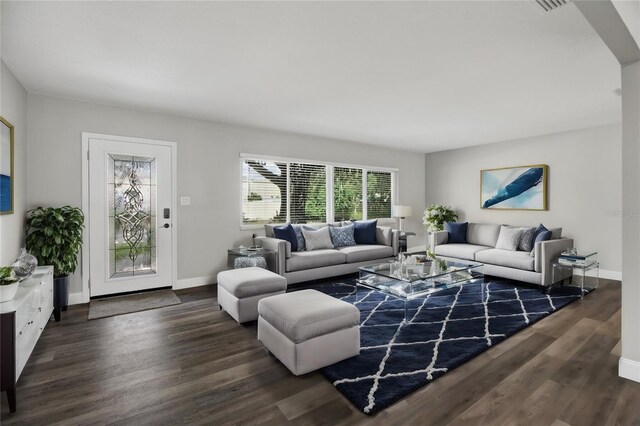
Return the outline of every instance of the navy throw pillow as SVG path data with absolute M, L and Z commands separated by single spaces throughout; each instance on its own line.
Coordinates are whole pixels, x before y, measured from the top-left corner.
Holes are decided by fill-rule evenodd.
M 356 244 L 377 244 L 376 232 L 377 224 L 377 219 L 373 220 L 356 221 L 353 223 L 354 229 L 354 237 Z
M 533 243 L 533 248 L 530 253 L 531 257 L 535 257 L 535 246 L 537 242 L 546 241 L 550 240 L 552 235 L 552 232 L 548 230 L 542 230 L 538 233 L 537 233 Z
M 445 222 L 445 229 L 448 233 L 448 243 L 466 243 L 466 237 L 468 225 L 468 222 Z
M 294 252 L 298 251 L 297 237 L 295 231 L 293 227 L 289 222 L 285 225 L 281 226 L 275 226 L 273 229 L 275 238 L 285 240 L 291 243 L 291 250 Z
M 535 248 L 535 243 L 543 241 L 547 241 L 551 239 L 552 233 L 552 232 L 548 230 L 544 230 L 542 231 L 536 235 L 534 242 L 534 246 Z
M 536 230 L 534 234 L 534 244 L 537 240 L 538 242 L 537 238 L 540 233 L 547 231 L 550 231 L 542 224 L 540 224 L 536 229 Z

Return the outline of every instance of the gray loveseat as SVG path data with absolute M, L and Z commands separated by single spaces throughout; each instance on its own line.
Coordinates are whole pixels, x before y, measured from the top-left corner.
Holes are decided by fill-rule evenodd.
M 446 258 L 464 259 L 485 263 L 484 274 L 545 286 L 553 285 L 552 261 L 564 251 L 574 246 L 574 240 L 561 237 L 562 228 L 549 229 L 552 233 L 551 240 L 536 243 L 532 252 L 503 250 L 495 248 L 500 232 L 501 224 L 468 223 L 466 239 L 467 243 L 456 243 L 448 244 L 448 233 L 444 231 L 438 231 L 431 234 L 430 244 L 436 255 Z M 561 276 L 555 276 L 555 282 L 567 277 Z
M 274 238 L 273 227 L 279 224 L 267 224 L 265 228 L 266 237 L 256 237 L 256 243 L 261 245 L 265 248 L 277 251 L 276 272 L 285 277 L 289 284 L 357 272 L 359 267 L 374 263 L 385 262 L 397 256 L 399 244 L 398 232 L 390 227 L 378 226 L 376 231 L 377 245 L 363 245 L 308 251 L 292 252 L 291 245 L 288 241 Z M 316 230 L 327 225 L 327 223 L 303 224 Z M 330 225 L 341 226 L 340 221 Z

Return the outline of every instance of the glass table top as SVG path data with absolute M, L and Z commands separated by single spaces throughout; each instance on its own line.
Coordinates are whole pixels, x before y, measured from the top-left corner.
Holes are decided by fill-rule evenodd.
M 483 268 L 484 264 L 478 262 L 468 261 L 453 261 L 439 259 L 435 261 L 440 264 L 434 266 L 434 261 L 429 261 L 415 264 L 392 262 L 364 266 L 360 268 L 360 272 L 366 272 L 391 278 L 407 282 L 411 282 L 434 278 L 456 272 L 479 268 Z

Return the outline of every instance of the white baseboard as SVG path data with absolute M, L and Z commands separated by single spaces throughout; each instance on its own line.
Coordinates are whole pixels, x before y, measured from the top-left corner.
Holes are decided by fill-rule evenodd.
M 622 279 L 622 273 L 618 271 L 600 269 L 599 272 L 599 277 L 604 279 L 608 279 L 621 281 Z M 586 275 L 589 277 L 595 277 L 596 275 L 596 271 L 597 270 L 594 269 L 587 271 Z
M 633 381 L 640 382 L 640 362 L 639 362 L 621 357 L 619 360 L 619 376 Z
M 69 305 L 75 305 L 85 303 L 83 300 L 83 293 L 81 292 L 78 292 L 74 293 L 69 293 L 69 299 L 68 301 Z
M 175 285 L 173 286 L 173 290 L 177 290 L 214 284 L 216 280 L 215 277 L 207 276 L 201 276 L 203 277 L 198 277 L 183 279 L 179 279 Z

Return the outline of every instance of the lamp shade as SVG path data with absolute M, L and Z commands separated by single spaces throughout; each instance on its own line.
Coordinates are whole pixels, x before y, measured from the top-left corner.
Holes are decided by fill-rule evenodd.
M 412 213 L 412 209 L 411 206 L 393 205 L 392 208 L 392 217 L 396 218 L 400 218 L 411 217 Z

